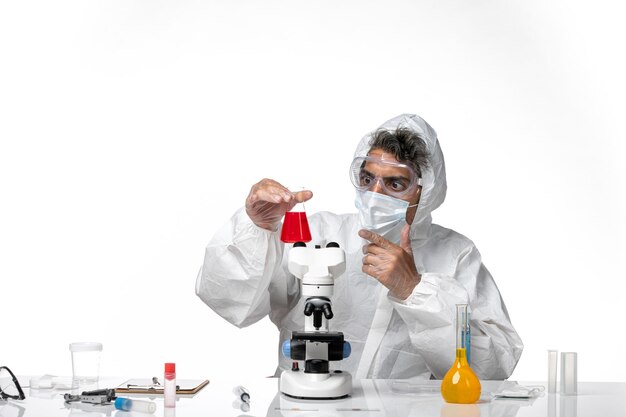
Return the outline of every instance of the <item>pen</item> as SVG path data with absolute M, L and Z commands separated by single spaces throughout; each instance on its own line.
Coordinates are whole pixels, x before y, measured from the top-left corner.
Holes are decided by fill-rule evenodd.
M 154 390 L 154 391 L 158 390 L 162 391 L 164 389 L 163 385 L 158 384 L 156 385 L 145 385 L 131 384 L 127 384 L 126 387 L 127 389 L 142 390 Z M 176 385 L 176 389 L 180 391 L 180 385 Z

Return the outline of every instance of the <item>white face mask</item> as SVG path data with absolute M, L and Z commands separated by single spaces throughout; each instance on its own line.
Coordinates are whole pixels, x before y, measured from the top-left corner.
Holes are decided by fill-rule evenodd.
M 357 190 L 356 194 L 355 205 L 359 213 L 360 223 L 364 228 L 380 235 L 394 244 L 399 244 L 403 227 L 406 225 L 406 213 L 409 206 L 408 202 L 379 193 L 368 191 L 361 191 Z

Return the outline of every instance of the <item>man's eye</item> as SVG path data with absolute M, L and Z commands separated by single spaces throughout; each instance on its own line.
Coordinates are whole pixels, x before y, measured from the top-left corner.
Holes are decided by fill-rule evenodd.
M 397 191 L 405 191 L 407 187 L 404 181 L 398 180 L 391 180 L 389 184 L 389 186 L 392 190 Z
M 373 180 L 373 179 L 370 175 L 366 174 L 361 174 L 360 177 L 360 181 L 361 185 L 370 185 Z

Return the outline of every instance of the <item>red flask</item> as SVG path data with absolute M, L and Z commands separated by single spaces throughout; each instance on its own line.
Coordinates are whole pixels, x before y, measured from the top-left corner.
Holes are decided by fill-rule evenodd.
M 312 240 L 306 212 L 302 211 L 290 211 L 285 214 L 281 234 L 281 241 L 288 243 L 294 243 L 299 241 L 304 242 L 308 242 Z

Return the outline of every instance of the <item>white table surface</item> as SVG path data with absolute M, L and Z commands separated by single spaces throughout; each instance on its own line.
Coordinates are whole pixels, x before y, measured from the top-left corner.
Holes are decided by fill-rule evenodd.
M 176 409 L 164 409 L 162 396 L 133 395 L 129 394 L 124 397 L 154 401 L 158 407 L 155 416 L 174 417 L 200 416 L 241 417 L 281 416 L 298 417 L 314 416 L 403 417 L 421 416 L 452 417 L 524 417 L 528 416 L 557 417 L 626 416 L 626 383 L 579 382 L 577 396 L 562 396 L 558 394 L 547 394 L 531 400 L 491 399 L 490 393 L 498 388 L 500 381 L 481 381 L 483 388 L 480 403 L 469 405 L 446 404 L 438 391 L 439 381 L 426 381 L 418 387 L 407 385 L 401 381 L 379 380 L 354 381 L 352 395 L 344 400 L 295 400 L 278 393 L 278 378 L 232 378 L 211 380 L 209 385 L 193 396 L 178 396 Z M 53 417 L 57 416 L 88 417 L 148 417 L 148 414 L 115 410 L 112 405 L 104 406 L 79 403 L 65 404 L 62 390 L 37 390 L 25 388 L 26 399 L 21 401 L 14 400 L 0 401 L 0 417 Z M 250 390 L 251 398 L 250 410 L 242 410 L 232 391 L 238 384 Z M 130 378 L 101 378 L 98 388 L 113 388 Z M 546 386 L 546 382 L 520 382 L 521 385 L 541 385 Z

